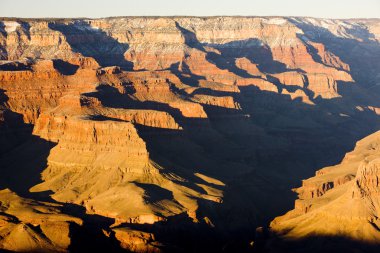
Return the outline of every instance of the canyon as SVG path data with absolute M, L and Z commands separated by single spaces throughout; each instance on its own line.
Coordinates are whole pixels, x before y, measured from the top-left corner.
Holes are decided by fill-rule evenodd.
M 343 20 L 289 17 L 113 17 L 97 19 L 34 19 L 0 18 L 0 249 L 12 251 L 75 252 L 105 251 L 114 252 L 294 252 L 310 252 L 308 240 L 317 241 L 314 245 L 316 252 L 326 249 L 356 252 L 365 247 L 376 252 L 379 246 L 379 192 L 380 66 L 380 19 L 353 19 Z

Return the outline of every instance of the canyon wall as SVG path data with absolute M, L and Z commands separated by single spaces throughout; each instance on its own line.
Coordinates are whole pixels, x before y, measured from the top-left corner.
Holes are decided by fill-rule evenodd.
M 271 224 L 271 229 L 278 234 L 287 239 L 296 238 L 298 239 L 312 237 L 332 237 L 337 236 L 347 238 L 354 241 L 367 243 L 370 245 L 378 245 L 380 236 L 378 214 L 379 216 L 379 174 L 378 170 L 379 162 L 379 140 L 380 132 L 377 132 L 359 141 L 356 145 L 354 150 L 346 154 L 344 158 L 340 164 L 324 168 L 317 171 L 315 176 L 303 181 L 302 186 L 294 190 L 298 193 L 299 199 L 296 200 L 294 209 L 282 216 L 275 219 Z

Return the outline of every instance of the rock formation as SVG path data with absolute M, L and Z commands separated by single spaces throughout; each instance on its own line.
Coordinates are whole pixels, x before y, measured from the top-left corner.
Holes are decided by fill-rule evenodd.
M 359 141 L 356 145 L 355 149 L 346 155 L 340 164 L 333 166 L 324 168 L 316 172 L 316 176 L 303 181 L 302 187 L 295 189 L 299 196 L 295 203 L 295 208 L 283 216 L 276 218 L 271 224 L 271 229 L 283 237 L 288 239 L 292 238 L 325 237 L 341 236 L 356 241 L 372 244 L 378 244 L 380 236 L 378 215 L 379 217 L 379 187 L 378 183 L 379 179 L 379 153 L 380 132 L 377 132 Z
M 61 213 L 60 209 L 61 205 L 45 203 L 19 197 L 8 189 L 0 191 L 0 239 L 0 248 L 7 250 L 19 252 L 32 251 L 36 252 L 40 251 L 47 252 L 66 252 L 70 244 L 70 233 L 72 224 L 81 225 L 83 221 L 78 218 L 72 217 Z
M 333 164 L 359 139 L 378 130 L 380 126 L 379 111 L 379 20 L 340 20 L 274 17 L 127 17 L 94 19 L 30 20 L 3 17 L 0 21 L 0 162 L 1 168 L 0 189 L 10 188 L 0 192 L 0 214 L 5 225 L 0 231 L 0 248 L 10 250 L 89 251 L 87 242 L 95 239 L 116 248 L 139 252 L 180 251 L 197 251 L 246 250 L 254 236 L 252 228 L 265 225 L 272 219 L 290 208 L 293 197 L 289 189 L 321 167 Z M 319 232 L 331 236 L 344 234 L 365 241 L 376 240 L 378 204 L 376 198 L 377 167 L 375 157 L 377 144 L 365 145 L 374 135 L 360 142 L 353 158 L 348 155 L 340 165 L 318 171 L 316 177 L 304 181 L 294 210 L 273 222 L 272 230 L 284 232 L 286 236 L 308 236 L 307 226 L 313 222 L 321 224 Z M 330 217 L 328 228 L 319 222 L 320 217 Z M 43 213 L 32 221 L 25 216 L 24 209 L 33 218 L 39 212 Z M 24 240 L 19 246 L 13 243 L 17 235 Z M 351 233 L 347 228 L 360 227 L 356 231 Z M 57 226 L 60 236 L 51 231 Z M 347 206 L 355 207 L 349 213 Z M 69 230 L 75 222 L 75 231 Z M 83 240 L 81 231 L 87 231 Z

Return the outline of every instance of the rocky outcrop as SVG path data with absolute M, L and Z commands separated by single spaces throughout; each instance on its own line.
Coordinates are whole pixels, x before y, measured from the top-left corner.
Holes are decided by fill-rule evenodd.
M 115 205 L 111 208 L 109 199 L 105 202 L 97 200 L 103 196 L 113 192 L 112 198 L 117 198 L 112 201 L 126 201 L 125 195 L 116 194 L 116 190 L 127 180 L 128 174 L 131 181 L 135 178 L 142 177 L 143 175 L 158 174 L 158 170 L 149 165 L 149 158 L 144 141 L 139 137 L 133 124 L 128 122 L 106 121 L 96 121 L 74 116 L 69 117 L 63 116 L 40 118 L 36 126 L 35 134 L 40 134 L 42 138 L 59 143 L 52 149 L 48 158 L 48 166 L 42 175 L 45 182 L 33 188 L 33 191 L 43 191 L 49 189 L 56 193 L 52 196 L 60 201 L 84 204 L 90 211 L 107 216 L 114 216 L 124 209 L 118 209 Z M 136 201 L 141 192 L 135 185 L 135 189 L 127 187 L 125 191 L 129 188 L 129 200 Z M 108 179 L 99 181 L 99 177 Z M 115 134 L 120 137 L 114 139 Z M 141 205 L 143 200 L 140 195 Z M 131 191 L 137 191 L 134 195 Z
M 137 124 L 157 128 L 171 129 L 178 130 L 182 128 L 169 113 L 160 111 L 150 110 L 134 110 L 128 109 L 130 110 L 118 109 L 105 109 L 97 112 L 104 116 L 108 117 L 112 119 L 119 119 L 124 121 L 128 121 Z
M 97 84 L 96 71 L 89 69 L 80 69 L 73 75 L 66 75 L 62 74 L 56 69 L 52 60 L 43 60 L 31 65 L 31 70 L 9 71 L 0 71 L 0 85 L 1 89 L 5 90 L 5 94 L 8 98 L 7 105 L 12 111 L 22 114 L 26 123 L 35 123 L 40 113 L 57 106 L 60 98 L 65 95 L 78 95 L 83 92 L 94 90 Z
M 62 214 L 60 210 L 61 205 L 35 201 L 30 199 L 21 198 L 8 189 L 0 190 L 0 248 L 11 251 L 22 252 L 26 251 L 55 252 L 67 252 L 71 242 L 72 225 L 75 224 L 79 226 L 82 224 L 82 220 L 68 215 Z
M 112 230 L 115 232 L 115 237 L 120 241 L 121 245 L 122 248 L 128 250 L 132 252 L 150 252 L 154 253 L 158 252 L 162 252 L 162 250 L 158 247 L 161 246 L 157 243 L 155 238 L 153 234 L 139 231 L 136 231 L 129 228 L 116 228 Z
M 201 103 L 225 108 L 239 109 L 239 104 L 235 102 L 234 101 L 233 97 L 227 96 L 222 97 L 218 97 L 206 95 L 194 95 L 194 101 Z
M 168 113 L 151 110 L 139 110 L 119 109 L 102 107 L 101 103 L 94 97 L 65 96 L 60 99 L 60 105 L 50 111 L 40 115 L 35 125 L 33 134 L 51 142 L 58 143 L 51 151 L 47 159 L 47 167 L 42 174 L 43 183 L 35 186 L 30 190 L 37 192 L 51 190 L 55 193 L 51 196 L 58 201 L 75 203 L 85 206 L 88 212 L 98 214 L 116 219 L 116 223 L 153 223 L 172 215 L 187 212 L 192 218 L 196 220 L 195 211 L 198 205 L 192 198 L 196 197 L 219 201 L 222 193 L 218 192 L 216 198 L 212 186 L 210 195 L 173 183 L 163 173 L 161 168 L 150 160 L 146 145 L 139 135 L 134 124 L 142 124 L 146 126 L 182 130 L 175 121 Z M 157 187 L 158 195 L 157 200 L 151 188 Z
M 76 54 L 72 52 L 70 44 L 68 44 L 65 36 L 58 32 L 50 29 L 50 23 L 46 21 L 36 22 L 2 21 L 9 26 L 13 28 L 5 30 L 6 34 L 4 38 L 4 50 L 3 59 L 13 60 L 28 57 L 36 58 L 36 52 L 38 57 L 45 58 L 52 58 L 52 56 L 60 58 L 68 58 Z
M 129 162 L 137 161 L 142 167 L 147 163 L 148 155 L 145 147 L 145 143 L 139 138 L 135 128 L 132 124 L 127 122 L 107 121 L 96 121 L 73 117 L 62 116 L 60 117 L 48 117 L 50 118 L 41 117 L 36 126 L 35 134 L 40 136 L 49 141 L 59 142 L 59 145 L 52 150 L 49 160 L 50 164 L 63 165 L 71 164 L 75 167 L 80 167 L 88 164 L 92 164 L 96 167 L 97 162 L 102 168 L 120 167 L 121 168 L 134 167 Z M 75 155 L 81 150 L 83 145 L 88 145 L 89 150 L 83 150 L 83 156 L 76 162 L 79 157 Z M 112 132 L 120 134 L 124 138 L 119 140 L 112 138 Z M 106 153 L 111 150 L 110 146 L 119 152 L 114 154 L 110 153 Z M 118 159 L 117 153 L 125 155 L 125 159 Z M 91 149 L 99 144 L 99 150 Z M 95 159 L 101 159 L 99 162 Z
M 358 142 L 354 150 L 346 155 L 341 164 L 332 167 L 328 167 L 318 171 L 314 177 L 304 181 L 302 187 L 295 190 L 299 194 L 299 198 L 295 204 L 295 209 L 282 216 L 275 219 L 271 224 L 271 229 L 275 232 L 286 238 L 304 238 L 308 236 L 342 236 L 364 242 L 375 243 L 379 243 L 380 233 L 378 227 L 380 223 L 378 219 L 379 211 L 379 158 L 380 154 L 379 145 L 379 141 L 380 131 L 369 136 Z

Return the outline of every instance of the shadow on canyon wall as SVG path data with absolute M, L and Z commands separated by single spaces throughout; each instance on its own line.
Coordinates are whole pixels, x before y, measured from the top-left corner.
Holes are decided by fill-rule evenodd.
M 53 63 L 54 68 L 62 74 L 67 76 L 70 75 L 74 75 L 78 69 L 79 67 L 79 66 L 72 64 L 68 62 L 64 61 L 60 59 L 55 59 L 54 58 Z
M 24 123 L 23 116 L 6 108 L 5 106 L 8 98 L 4 90 L 0 90 L 0 111 L 2 118 L 0 122 L 0 160 L 1 168 L 0 187 L 1 189 L 8 188 L 24 197 L 32 197 L 34 194 L 29 191 L 30 188 L 41 182 L 41 173 L 47 166 L 47 156 L 49 155 L 50 151 L 56 144 L 32 135 L 33 125 Z
M 357 24 L 356 23 L 355 28 L 347 28 L 348 35 L 356 33 L 360 33 L 360 37 L 364 40 L 359 42 L 358 40 L 345 37 L 341 37 L 334 34 L 324 27 L 319 27 L 303 22 L 299 22 L 294 19 L 288 19 L 288 21 L 292 23 L 304 31 L 308 38 L 315 42 L 324 44 L 327 50 L 339 57 L 343 62 L 347 63 L 350 67 L 349 73 L 353 76 L 355 83 L 362 87 L 369 88 L 376 86 L 379 82 L 380 65 L 376 63 L 380 62 L 380 44 L 374 39 L 374 35 L 365 28 Z
M 58 22 L 49 23 L 49 28 L 63 33 L 67 41 L 72 48 L 73 51 L 80 53 L 84 56 L 93 57 L 102 67 L 113 66 L 117 65 L 118 66 L 125 70 L 133 70 L 133 63 L 128 61 L 124 57 L 124 53 L 128 50 L 129 46 L 128 44 L 119 42 L 115 39 L 108 35 L 103 31 L 90 26 L 87 22 L 77 20 L 77 21 L 66 24 Z

